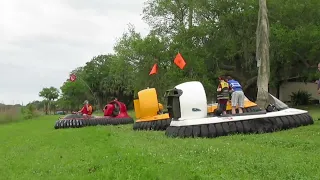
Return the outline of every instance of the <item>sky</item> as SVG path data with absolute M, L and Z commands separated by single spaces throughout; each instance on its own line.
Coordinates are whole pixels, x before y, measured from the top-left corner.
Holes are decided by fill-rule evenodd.
M 134 25 L 137 31 L 143 35 L 147 34 L 149 30 L 148 26 L 142 19 L 142 12 L 145 0 L 123 0 L 121 1 L 109 0 L 13 0 L 0 0 L 0 103 L 11 104 L 26 104 L 34 100 L 42 100 L 38 95 L 42 88 L 53 86 L 59 89 L 68 76 L 70 71 L 80 66 L 91 60 L 91 58 L 100 54 L 112 53 L 114 44 L 122 35 L 127 29 L 129 23 Z

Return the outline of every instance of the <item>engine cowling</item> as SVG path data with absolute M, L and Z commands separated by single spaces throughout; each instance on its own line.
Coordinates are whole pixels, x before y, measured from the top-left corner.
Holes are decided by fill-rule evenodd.
M 198 81 L 190 81 L 192 82 L 187 82 L 180 84 L 176 86 L 172 89 L 167 91 L 167 99 L 168 97 L 167 105 L 169 116 L 175 120 L 183 120 L 188 119 L 203 118 L 207 117 L 207 103 L 206 94 L 203 85 Z

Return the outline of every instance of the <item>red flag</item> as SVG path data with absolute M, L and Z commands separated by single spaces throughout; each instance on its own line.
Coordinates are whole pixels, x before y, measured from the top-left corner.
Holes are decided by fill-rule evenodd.
M 75 74 L 71 74 L 70 77 L 70 81 L 74 82 L 76 79 L 77 78 Z
M 152 68 L 149 74 L 149 75 L 156 74 L 158 71 L 158 67 L 157 63 L 155 63 Z
M 185 61 L 180 53 L 178 53 L 175 58 L 174 61 L 175 64 L 181 69 L 183 69 L 185 67 L 186 63 Z

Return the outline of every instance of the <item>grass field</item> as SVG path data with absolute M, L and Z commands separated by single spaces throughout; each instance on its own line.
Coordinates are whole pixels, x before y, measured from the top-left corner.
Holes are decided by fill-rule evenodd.
M 214 139 L 175 139 L 167 138 L 163 132 L 133 132 L 132 125 L 116 126 L 103 126 L 55 130 L 53 126 L 58 116 L 44 116 L 32 120 L 0 125 L 0 156 L 0 180 L 21 179 L 25 180 L 32 179 L 57 179 L 62 180 L 69 179 L 92 179 L 96 180 L 117 179 L 144 179 L 148 180 L 159 179 L 163 180 L 192 179 L 277 179 L 319 179 L 320 175 L 319 169 L 320 165 L 320 123 L 316 119 L 314 125 L 295 129 L 268 134 L 252 135 L 238 135 L 221 137 Z M 320 117 L 320 108 L 311 108 L 303 107 L 310 110 L 314 118 Z

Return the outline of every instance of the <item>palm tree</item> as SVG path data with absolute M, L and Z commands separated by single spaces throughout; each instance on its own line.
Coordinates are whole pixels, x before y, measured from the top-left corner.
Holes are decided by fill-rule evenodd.
M 268 87 L 270 75 L 269 51 L 269 28 L 268 15 L 268 11 L 266 3 L 266 0 L 259 0 L 258 24 L 257 26 L 256 35 L 257 35 L 256 40 L 256 49 L 257 67 L 259 68 L 258 73 L 257 85 L 258 87 L 257 98 L 256 102 L 261 108 L 265 108 L 268 104 Z

